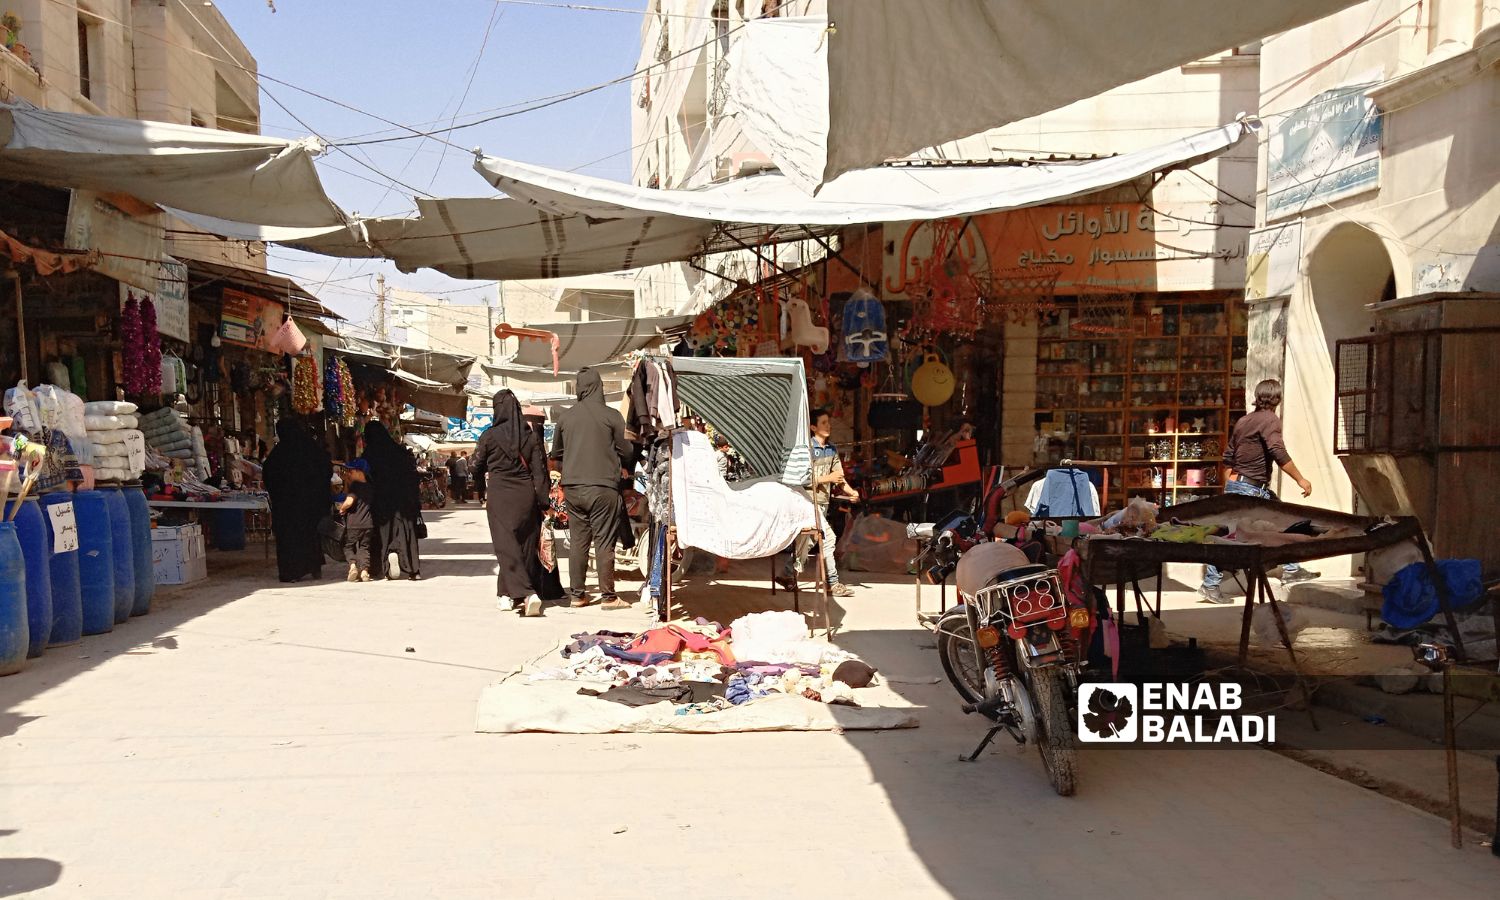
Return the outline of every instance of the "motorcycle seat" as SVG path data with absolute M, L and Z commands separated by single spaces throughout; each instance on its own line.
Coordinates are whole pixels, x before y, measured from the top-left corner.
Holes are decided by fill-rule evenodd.
M 1040 564 L 1028 564 L 1010 568 L 1000 572 L 991 580 L 990 586 L 1043 574 L 1049 571 L 1050 567 Z

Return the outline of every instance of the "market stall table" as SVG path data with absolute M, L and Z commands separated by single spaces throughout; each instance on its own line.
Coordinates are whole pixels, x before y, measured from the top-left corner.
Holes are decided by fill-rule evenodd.
M 246 528 L 262 537 L 267 559 L 270 550 L 269 500 L 263 496 L 216 501 L 188 501 L 148 499 L 148 507 L 163 509 L 186 509 L 195 522 L 200 510 L 222 510 L 229 509 L 245 511 L 254 515 L 265 514 L 265 527 Z

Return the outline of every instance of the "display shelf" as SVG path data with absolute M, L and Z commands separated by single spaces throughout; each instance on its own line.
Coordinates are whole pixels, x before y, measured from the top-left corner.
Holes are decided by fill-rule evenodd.
M 1128 332 L 1116 335 L 1079 335 L 1066 332 L 1079 314 L 1067 301 L 1059 301 L 1059 310 L 1044 317 L 1038 341 L 1037 425 L 1049 438 L 1049 455 L 1058 459 L 1117 455 L 1125 491 L 1111 500 L 1119 504 L 1138 491 L 1167 503 L 1221 491 L 1224 478 L 1222 451 L 1229 430 L 1242 414 L 1248 315 L 1241 298 L 1229 294 L 1211 299 L 1153 296 L 1131 298 L 1111 307 L 1112 322 Z M 1167 452 L 1149 458 L 1133 456 L 1157 440 Z M 1196 420 L 1201 420 L 1199 430 L 1187 431 L 1181 428 Z M 1181 484 L 1189 472 L 1198 484 Z M 1183 451 L 1189 445 L 1207 452 Z

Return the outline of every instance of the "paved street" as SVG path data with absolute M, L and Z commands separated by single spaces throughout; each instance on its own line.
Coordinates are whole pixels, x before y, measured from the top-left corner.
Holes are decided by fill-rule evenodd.
M 641 625 L 641 614 L 551 609 L 540 621 L 495 612 L 488 540 L 479 509 L 432 514 L 421 583 L 279 585 L 257 546 L 195 590 L 172 594 L 150 616 L 47 656 L 0 687 L 0 896 L 42 887 L 42 897 L 567 897 L 685 893 L 709 897 L 941 896 L 1017 897 L 1106 891 L 1110 896 L 1325 897 L 1494 897 L 1500 863 L 1482 849 L 1450 850 L 1444 822 L 1258 749 L 1084 750 L 1079 796 L 1054 797 L 1034 753 L 1000 747 L 974 766 L 956 761 L 981 735 L 944 683 L 897 686 L 920 714 L 921 728 L 899 733 L 612 736 L 486 735 L 472 733 L 476 698 L 485 684 L 575 630 Z M 849 602 L 841 643 L 905 682 L 940 676 L 937 658 L 911 623 L 910 586 L 867 587 Z M 724 591 L 730 613 L 768 594 Z M 700 588 L 694 610 L 713 613 L 715 592 Z

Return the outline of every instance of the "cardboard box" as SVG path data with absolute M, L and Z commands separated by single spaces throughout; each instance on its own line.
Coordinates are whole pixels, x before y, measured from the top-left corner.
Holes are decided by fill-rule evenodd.
M 152 530 L 152 552 L 154 577 L 157 584 L 175 585 L 193 583 L 206 578 L 206 553 L 201 526 L 193 524 L 174 527 L 159 527 Z

